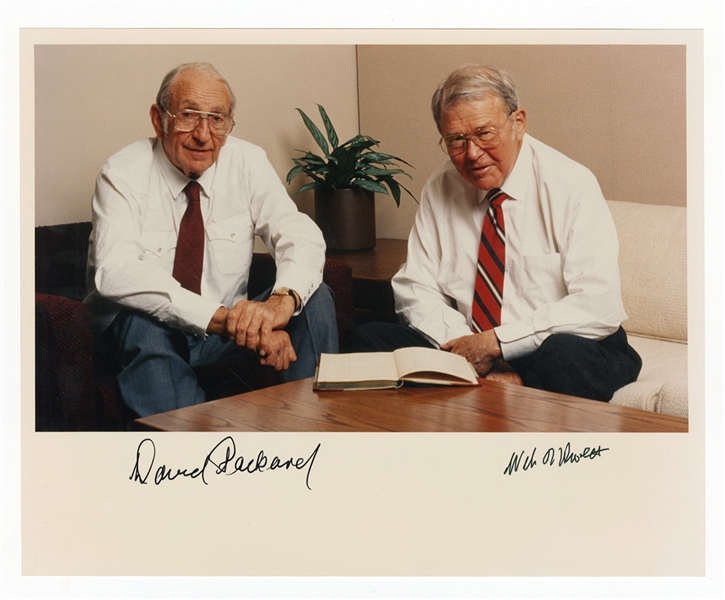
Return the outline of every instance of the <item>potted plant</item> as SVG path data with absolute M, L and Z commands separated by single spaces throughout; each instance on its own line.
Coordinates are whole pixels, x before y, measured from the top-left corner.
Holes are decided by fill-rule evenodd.
M 322 151 L 323 157 L 306 150 L 301 158 L 293 158 L 295 165 L 289 172 L 286 179 L 288 184 L 298 175 L 304 174 L 313 180 L 301 186 L 295 194 L 314 188 L 315 197 L 315 219 L 323 234 L 329 251 L 360 251 L 374 248 L 376 240 L 374 196 L 376 192 L 391 195 L 399 207 L 402 188 L 415 200 L 411 192 L 394 178 L 398 175 L 411 176 L 398 166 L 395 160 L 413 167 L 400 158 L 373 150 L 380 143 L 369 136 L 358 135 L 341 144 L 334 128 L 323 106 L 318 106 L 328 139 L 304 112 L 297 108 L 307 128 Z

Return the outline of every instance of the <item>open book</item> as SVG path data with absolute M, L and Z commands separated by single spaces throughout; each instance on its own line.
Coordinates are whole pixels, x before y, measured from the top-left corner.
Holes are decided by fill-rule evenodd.
M 472 365 L 463 357 L 449 352 L 429 348 L 409 347 L 390 352 L 335 354 L 322 354 L 316 371 L 313 386 L 313 390 L 389 389 L 401 387 L 404 381 L 442 385 L 479 385 L 476 372 Z

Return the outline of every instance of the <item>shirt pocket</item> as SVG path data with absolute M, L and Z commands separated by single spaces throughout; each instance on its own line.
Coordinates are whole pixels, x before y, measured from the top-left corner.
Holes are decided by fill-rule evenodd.
M 518 270 L 519 288 L 533 307 L 539 307 L 544 304 L 557 301 L 567 296 L 567 290 L 562 268 L 562 256 L 558 253 L 538 255 L 526 255 L 521 257 L 521 261 Z
M 177 240 L 177 235 L 173 232 L 144 232 L 141 236 L 141 241 L 143 248 L 143 252 L 140 256 L 140 259 L 145 262 L 154 262 L 171 265 L 173 262 Z
M 215 223 L 209 224 L 206 229 L 208 237 L 219 271 L 226 274 L 243 272 L 248 266 L 251 260 L 254 238 L 250 216 L 246 213 L 241 215 Z

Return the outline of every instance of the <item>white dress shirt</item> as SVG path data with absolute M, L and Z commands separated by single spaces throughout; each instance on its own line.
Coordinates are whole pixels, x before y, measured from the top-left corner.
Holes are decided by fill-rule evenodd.
M 203 336 L 214 313 L 222 305 L 228 308 L 247 296 L 248 276 L 252 258 L 255 233 L 261 237 L 274 257 L 277 265 L 276 287 L 289 287 L 300 295 L 303 305 L 320 285 L 325 258 L 325 244 L 320 230 L 309 217 L 298 211 L 262 149 L 240 139 L 229 137 L 219 154 L 217 162 L 199 177 L 201 204 L 205 227 L 204 261 L 200 296 L 184 289 L 172 276 L 179 225 L 189 202 L 183 190 L 190 180 L 171 164 L 157 139 L 145 139 L 128 146 L 109 159 L 98 176 L 93 201 L 93 230 L 90 239 L 87 278 L 88 296 L 85 301 L 92 310 L 97 327 L 106 328 L 123 306 L 152 315 L 171 326 Z
M 591 339 L 601 339 L 615 332 L 626 317 L 622 304 L 618 263 L 618 240 L 613 220 L 595 177 L 589 170 L 526 134 L 515 166 L 501 188 L 509 197 L 503 204 L 506 239 L 506 258 L 501 325 L 494 330 L 500 342 L 504 359 L 509 360 L 531 353 L 552 333 L 570 333 Z M 475 284 L 477 259 L 483 220 L 488 207 L 484 192 L 461 178 L 452 162 L 448 161 L 433 173 L 423 189 L 420 205 L 408 245 L 408 260 L 392 280 L 397 310 L 402 320 L 439 344 L 472 333 L 471 308 Z

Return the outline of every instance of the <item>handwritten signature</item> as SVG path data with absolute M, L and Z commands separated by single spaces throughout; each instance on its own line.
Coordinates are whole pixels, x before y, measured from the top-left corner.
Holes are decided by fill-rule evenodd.
M 193 468 L 175 469 L 163 464 L 157 468 L 151 481 L 157 486 L 165 481 L 173 481 L 179 477 L 195 479 L 199 478 L 208 486 L 207 474 L 220 475 L 251 474 L 282 469 L 287 470 L 292 469 L 301 470 L 308 468 L 305 481 L 307 488 L 311 490 L 309 483 L 313 465 L 321 445 L 319 442 L 308 458 L 289 458 L 285 460 L 275 456 L 269 460 L 264 450 L 260 450 L 255 458 L 247 459 L 236 455 L 236 446 L 232 437 L 227 436 L 214 446 L 205 458 L 202 465 Z M 156 457 L 156 445 L 149 437 L 140 442 L 136 452 L 136 460 L 129 480 L 147 485 Z
M 556 448 L 551 447 L 545 452 L 541 461 L 542 465 L 554 466 L 556 463 L 560 467 L 569 464 L 579 463 L 580 461 L 585 459 L 592 460 L 601 457 L 602 453 L 609 450 L 609 448 L 595 447 L 587 447 L 580 453 L 572 452 L 570 444 L 568 442 L 564 448 L 559 447 L 557 452 Z M 511 457 L 508 464 L 503 473 L 505 475 L 511 475 L 518 471 L 520 466 L 524 472 L 539 465 L 536 455 L 537 448 L 535 446 L 533 450 L 528 456 L 523 450 L 519 453 L 514 452 Z

